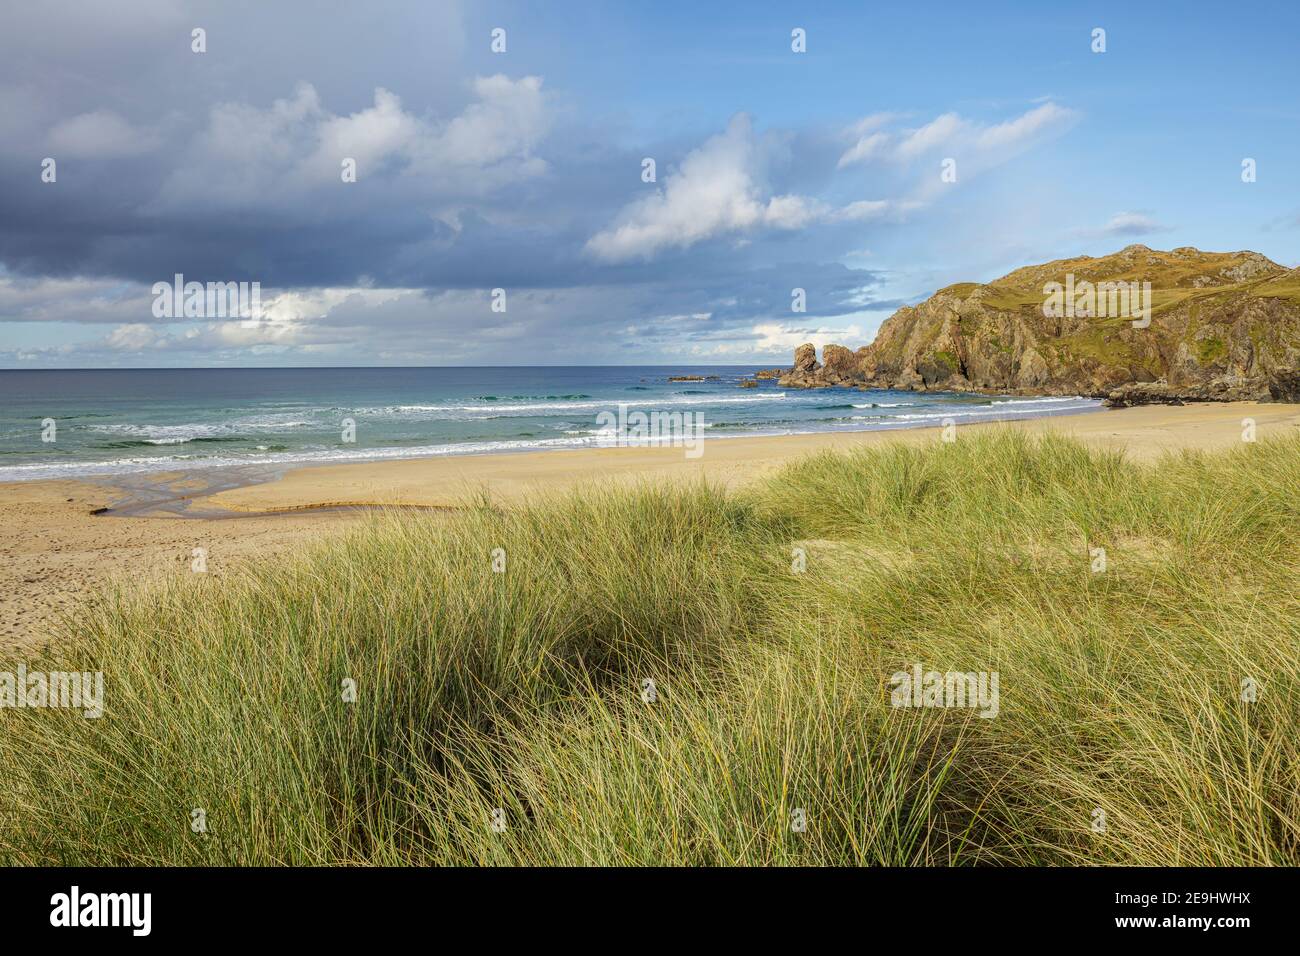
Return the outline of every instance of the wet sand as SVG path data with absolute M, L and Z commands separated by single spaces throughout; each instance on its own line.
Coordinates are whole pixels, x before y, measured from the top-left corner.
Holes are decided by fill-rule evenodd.
M 281 553 L 314 541 L 329 530 L 357 521 L 357 512 L 327 512 L 268 517 L 184 518 L 158 510 L 150 516 L 106 517 L 91 514 L 121 498 L 121 492 L 110 487 L 80 481 L 39 481 L 0 485 L 0 660 L 19 648 L 24 650 L 45 644 L 58 617 L 114 583 L 133 583 L 190 567 L 193 548 L 206 548 L 209 573 L 219 575 L 236 564 L 263 555 Z
M 188 567 L 193 547 L 207 549 L 209 573 L 218 574 L 252 558 L 294 550 L 359 521 L 364 513 L 347 506 L 394 505 L 448 508 L 483 490 L 505 505 L 534 493 L 569 488 L 594 481 L 685 480 L 702 476 L 732 487 L 752 480 L 796 457 L 824 449 L 845 449 L 890 441 L 934 442 L 940 429 L 930 429 L 707 440 L 701 458 L 689 459 L 681 448 L 618 448 L 416 459 L 299 468 L 279 473 L 257 468 L 126 477 L 113 484 L 84 481 L 46 481 L 0 484 L 0 654 L 44 644 L 55 618 L 114 582 L 133 582 Z M 1149 461 L 1168 451 L 1225 449 L 1241 443 L 1243 418 L 1254 418 L 1259 439 L 1300 430 L 1300 405 L 1240 403 L 1145 407 L 1030 420 L 1014 424 L 1033 432 L 1058 431 L 1099 447 L 1122 448 L 1135 459 Z M 972 430 L 1008 426 L 1002 424 L 958 425 L 957 438 Z M 107 515 L 90 513 L 117 504 Z

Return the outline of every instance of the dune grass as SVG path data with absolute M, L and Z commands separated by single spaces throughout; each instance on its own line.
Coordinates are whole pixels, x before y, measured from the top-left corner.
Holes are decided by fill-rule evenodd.
M 1246 445 L 1231 454 L 1172 456 L 1149 468 L 1063 440 L 1005 429 L 923 446 L 892 444 L 848 454 L 812 456 L 739 493 L 708 487 L 593 488 L 505 512 L 482 500 L 451 516 L 387 514 L 296 559 L 265 563 L 228 577 L 185 573 L 160 588 L 124 592 L 73 619 L 49 660 L 25 662 L 30 669 L 104 671 L 107 711 L 98 721 L 67 710 L 0 710 L 0 862 L 26 864 L 888 864 L 1298 864 L 1300 847 L 1300 438 Z M 890 675 L 918 664 L 932 671 L 997 671 L 1001 682 L 998 715 L 987 720 L 971 709 L 891 707 Z M 494 548 L 504 549 L 505 572 L 493 571 Z

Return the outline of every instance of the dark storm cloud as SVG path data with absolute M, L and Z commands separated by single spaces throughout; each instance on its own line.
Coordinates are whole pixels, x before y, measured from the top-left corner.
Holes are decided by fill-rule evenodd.
M 384 7 L 249 3 L 192 4 L 138 0 L 120 4 L 25 5 L 11 12 L 0 50 L 0 320 L 31 323 L 64 320 L 118 328 L 79 347 L 84 357 L 176 352 L 236 354 L 244 348 L 454 360 L 482 359 L 496 342 L 513 341 L 539 359 L 599 360 L 625 349 L 771 352 L 804 325 L 813 334 L 820 319 L 891 307 L 874 299 L 882 277 L 833 262 L 862 216 L 846 195 L 829 202 L 801 195 L 824 187 L 842 146 L 831 133 L 761 132 L 741 113 L 724 132 L 628 145 L 626 135 L 579 116 L 543 72 L 465 50 L 464 14 L 456 3 L 412 3 Z M 166 328 L 149 311 L 149 286 L 177 274 L 199 281 L 260 281 L 270 299 L 294 290 L 399 289 L 412 293 L 385 297 L 304 294 L 296 312 L 274 328 Z M 508 316 L 484 312 L 487 290 L 500 287 L 512 294 Z M 641 161 L 648 154 L 658 161 L 658 183 L 641 182 Z M 192 53 L 190 30 L 206 29 L 207 53 Z M 805 289 L 807 313 L 791 313 L 791 292 Z M 357 182 L 341 181 L 343 159 L 356 159 Z M 57 182 L 40 179 L 45 157 L 57 162 Z M 592 239 L 622 230 L 611 254 Z M 699 211 L 683 207 L 673 192 L 688 194 Z

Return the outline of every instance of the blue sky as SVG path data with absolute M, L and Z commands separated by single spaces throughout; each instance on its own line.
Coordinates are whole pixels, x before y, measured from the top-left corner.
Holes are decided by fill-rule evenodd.
M 22 8 L 0 41 L 0 367 L 339 364 L 783 363 L 800 340 L 864 345 L 893 310 L 953 281 L 988 281 L 1024 264 L 1080 254 L 1103 255 L 1136 241 L 1157 248 L 1254 249 L 1287 266 L 1300 265 L 1300 69 L 1293 48 L 1300 17 L 1294 4 L 1255 4 L 1238 16 L 1206 3 L 816 4 L 736 3 L 393 3 L 324 12 L 313 3 L 129 1 L 107 10 L 92 2 Z M 154 316 L 151 286 L 178 273 L 201 282 L 259 281 L 267 314 L 256 322 Z M 357 159 L 358 182 L 340 181 L 340 158 Z M 207 30 L 205 53 L 190 50 L 193 27 Z M 791 312 L 792 289 L 806 290 L 807 312 Z M 56 159 L 57 181 L 41 182 L 41 161 Z M 506 311 L 491 311 L 491 289 L 506 289 Z M 1256 160 L 1257 181 L 1242 183 L 1242 159 Z M 506 52 L 489 49 L 495 27 L 506 29 Z M 805 30 L 807 52 L 791 51 L 792 29 Z M 641 181 L 643 158 L 656 160 L 656 182 Z M 1105 53 L 1092 52 L 1092 30 L 1105 29 Z M 940 179 L 944 159 L 955 161 L 956 183 Z

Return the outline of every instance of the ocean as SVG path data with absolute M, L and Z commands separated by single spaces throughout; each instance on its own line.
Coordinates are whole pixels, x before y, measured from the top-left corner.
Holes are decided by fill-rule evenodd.
M 845 389 L 790 390 L 767 379 L 751 390 L 738 387 L 756 368 L 748 366 L 158 369 L 130 370 L 0 370 L 0 481 L 101 476 L 241 465 L 287 466 L 359 460 L 593 447 L 615 443 L 597 417 L 626 403 L 630 411 L 696 412 L 704 422 L 706 440 L 729 437 L 901 428 L 941 424 L 947 417 L 959 423 L 1087 412 L 1101 404 L 1085 398 L 1041 398 Z M 344 441 L 346 419 L 354 422 L 355 441 Z M 674 375 L 701 375 L 703 381 L 671 382 Z

